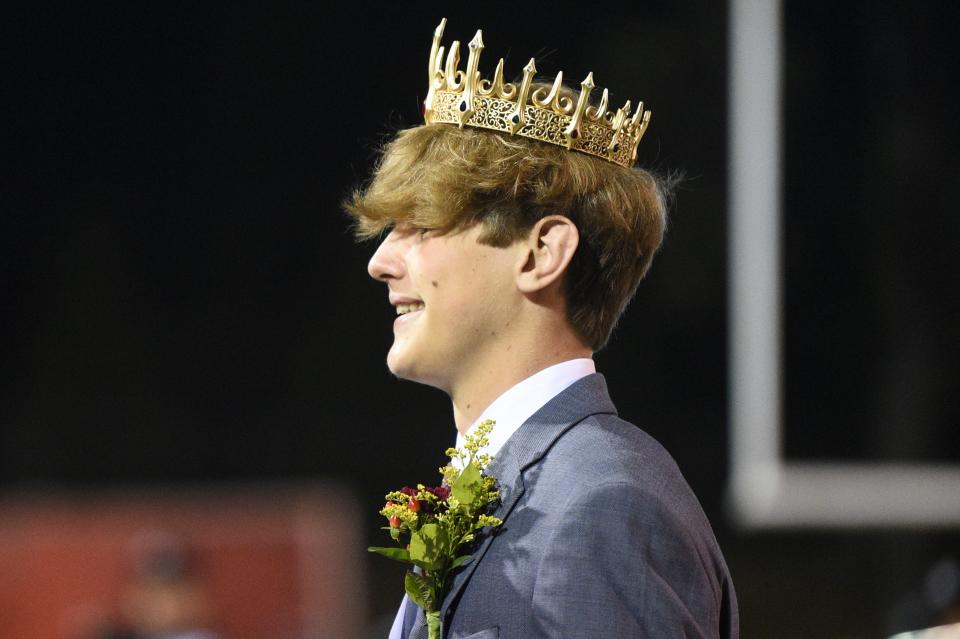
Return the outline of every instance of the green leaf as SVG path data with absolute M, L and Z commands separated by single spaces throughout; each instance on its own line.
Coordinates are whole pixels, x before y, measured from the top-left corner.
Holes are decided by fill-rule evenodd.
M 458 557 L 453 561 L 451 565 L 451 569 L 454 569 L 458 568 L 472 559 L 472 555 L 464 555 L 459 557 Z
M 434 570 L 434 565 L 426 563 L 422 561 L 416 560 L 411 560 L 411 563 L 419 567 L 425 571 L 429 571 Z
M 480 471 L 475 464 L 469 463 L 463 470 L 451 486 L 451 495 L 463 504 L 468 505 L 473 504 L 479 495 L 482 489 L 482 479 Z
M 368 547 L 368 552 L 373 552 L 394 560 L 410 563 L 411 561 L 410 553 L 406 549 L 390 547 Z
M 418 531 L 411 533 L 409 555 L 411 560 L 416 562 L 427 570 L 435 569 L 443 559 L 447 536 L 446 531 L 434 523 L 423 525 Z
M 428 579 L 422 575 L 407 571 L 405 579 L 405 589 L 407 594 L 412 601 L 426 612 L 430 610 L 433 606 L 434 600 L 432 590 Z

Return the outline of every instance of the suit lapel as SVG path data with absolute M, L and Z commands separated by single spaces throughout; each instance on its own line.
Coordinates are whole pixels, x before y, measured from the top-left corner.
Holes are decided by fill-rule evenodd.
M 525 490 L 523 472 L 542 458 L 557 439 L 570 428 L 590 415 L 605 413 L 616 414 L 616 410 L 610 399 L 603 375 L 592 374 L 579 380 L 553 398 L 525 422 L 510 438 L 492 461 L 485 473 L 497 479 L 501 502 L 495 513 L 507 528 L 509 516 Z M 473 559 L 455 576 L 441 609 L 441 617 L 446 627 L 448 610 L 454 603 L 495 539 L 495 535 L 487 535 L 473 555 Z

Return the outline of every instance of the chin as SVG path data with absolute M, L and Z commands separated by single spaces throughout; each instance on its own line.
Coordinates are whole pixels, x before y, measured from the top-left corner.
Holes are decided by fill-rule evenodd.
M 446 385 L 442 380 L 443 376 L 435 371 L 431 373 L 430 366 L 420 362 L 416 362 L 409 353 L 405 353 L 392 347 L 387 357 L 387 366 L 391 373 L 397 378 L 434 387 L 446 391 Z
M 404 372 L 404 368 L 391 351 L 387 356 L 386 363 L 389 370 L 393 375 L 399 378 L 405 378 Z
M 388 368 L 392 374 L 399 378 L 414 381 L 418 381 L 416 372 L 416 368 L 409 360 L 402 351 L 398 351 L 397 347 L 393 346 L 388 353 L 386 362 Z

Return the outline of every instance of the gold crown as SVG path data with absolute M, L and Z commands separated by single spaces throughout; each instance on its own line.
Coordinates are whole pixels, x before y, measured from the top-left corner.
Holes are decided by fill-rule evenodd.
M 447 123 L 503 131 L 596 156 L 628 168 L 634 164 L 638 145 L 650 121 L 651 114 L 640 101 L 632 118 L 630 100 L 614 112 L 608 110 L 608 90 L 604 89 L 598 106 L 589 105 L 589 97 L 595 87 L 591 71 L 584 80 L 575 105 L 570 97 L 561 95 L 563 73 L 559 71 L 550 91 L 541 86 L 530 93 L 536 70 L 534 57 L 525 66 L 520 88 L 503 80 L 504 58 L 499 59 L 492 81 L 481 78 L 478 68 L 480 55 L 484 47 L 481 29 L 468 44 L 469 52 L 466 71 L 459 70 L 460 42 L 455 40 L 451 45 L 444 64 L 444 47 L 439 44 L 447 21 L 444 17 L 435 29 L 429 60 L 429 88 L 424 104 L 425 123 Z

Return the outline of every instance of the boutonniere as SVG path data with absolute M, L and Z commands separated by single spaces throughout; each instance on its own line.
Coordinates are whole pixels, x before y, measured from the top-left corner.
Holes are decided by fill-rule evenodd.
M 379 511 L 389 522 L 385 528 L 400 547 L 369 547 L 369 551 L 415 566 L 420 571 L 408 570 L 405 577 L 405 589 L 409 598 L 426 613 L 429 639 L 441 639 L 440 608 L 451 583 L 453 573 L 471 559 L 468 549 L 482 528 L 499 526 L 502 521 L 488 513 L 499 497 L 494 478 L 483 473 L 492 457 L 478 452 L 489 443 L 488 436 L 495 423 L 490 419 L 477 425 L 473 434 L 466 436 L 463 449 L 451 448 L 446 451 L 452 462 L 439 470 L 444 479 L 439 487 L 428 487 L 419 483 L 416 488 L 407 487 L 386 494 L 386 505 Z

